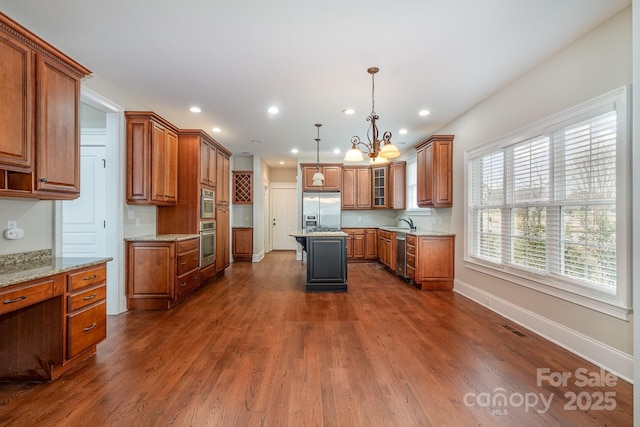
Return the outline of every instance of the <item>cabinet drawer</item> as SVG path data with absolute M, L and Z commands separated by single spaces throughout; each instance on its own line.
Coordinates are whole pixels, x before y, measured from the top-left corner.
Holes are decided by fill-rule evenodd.
M 177 243 L 177 252 L 180 253 L 188 251 L 199 248 L 199 240 L 197 239 L 192 239 L 194 240 L 181 241 Z
M 416 259 L 414 255 L 408 254 L 407 255 L 406 260 L 407 266 L 410 266 L 414 268 L 416 267 L 415 261 Z
M 386 239 L 391 239 L 393 233 L 385 230 L 379 230 L 378 232 L 378 236 L 383 238 Z
M 415 248 L 416 240 L 416 236 L 407 234 L 409 235 L 406 236 L 406 241 L 408 245 L 413 245 Z
M 0 314 L 7 313 L 54 297 L 55 293 L 53 279 L 49 279 L 41 282 L 39 282 L 16 289 L 0 293 L 0 300 L 3 302 L 0 305 Z
M 359 228 L 343 228 L 342 231 L 350 235 L 364 235 L 365 233 L 365 229 Z
M 406 270 L 406 274 L 408 279 L 415 280 L 415 268 L 411 266 L 407 265 Z
M 182 276 L 178 277 L 177 284 L 177 297 L 179 298 L 194 289 L 198 287 L 200 283 L 200 276 L 197 270 Z
M 67 316 L 67 358 L 69 359 L 100 342 L 106 338 L 106 302 L 104 301 L 90 308 Z
M 199 266 L 199 250 L 193 250 L 177 257 L 177 275 L 179 276 Z
M 68 275 L 68 290 L 69 292 L 96 284 L 102 283 L 106 281 L 106 267 L 103 263 L 103 265 L 74 272 Z
M 70 312 L 74 311 L 105 299 L 106 297 L 106 285 L 101 285 L 101 286 L 83 291 L 83 292 L 68 296 L 68 304 L 67 311 Z

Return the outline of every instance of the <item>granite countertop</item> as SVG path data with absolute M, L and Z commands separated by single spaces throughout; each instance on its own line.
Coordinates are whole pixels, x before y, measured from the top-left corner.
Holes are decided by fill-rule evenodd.
M 93 257 L 89 258 L 69 257 L 56 257 L 49 258 L 30 260 L 9 265 L 0 266 L 0 288 L 45 277 L 100 264 L 114 260 L 110 257 Z
M 126 241 L 147 241 L 151 242 L 156 241 L 180 241 L 187 240 L 195 238 L 199 238 L 199 234 L 161 234 L 159 235 L 147 235 L 130 237 L 123 239 Z
M 455 236 L 455 233 L 441 232 L 421 229 L 411 230 L 406 227 L 380 226 L 376 228 L 383 230 L 393 232 L 400 232 L 405 233 L 410 235 L 421 236 Z
M 342 231 L 315 231 L 297 230 L 289 234 L 290 236 L 297 237 L 337 237 L 335 236 L 342 237 L 346 237 L 349 235 Z

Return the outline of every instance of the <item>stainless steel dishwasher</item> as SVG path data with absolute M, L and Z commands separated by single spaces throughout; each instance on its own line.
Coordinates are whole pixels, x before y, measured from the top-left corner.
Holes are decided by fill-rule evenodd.
M 396 233 L 396 274 L 404 278 L 406 277 L 406 233 Z

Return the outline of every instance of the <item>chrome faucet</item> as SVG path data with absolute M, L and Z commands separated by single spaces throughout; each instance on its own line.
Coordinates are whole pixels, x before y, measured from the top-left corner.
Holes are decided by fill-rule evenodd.
M 407 223 L 408 224 L 411 231 L 415 231 L 416 229 L 412 219 L 408 217 L 404 218 L 400 218 L 399 221 L 403 221 Z

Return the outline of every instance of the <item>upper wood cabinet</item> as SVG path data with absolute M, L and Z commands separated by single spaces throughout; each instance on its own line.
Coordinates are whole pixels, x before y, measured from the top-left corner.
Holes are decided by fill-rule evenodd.
M 372 184 L 371 177 L 371 170 L 369 166 L 343 166 L 342 173 L 342 196 L 341 201 L 343 209 L 371 209 L 372 198 L 371 197 Z
M 203 138 L 200 145 L 200 184 L 211 187 L 215 187 L 216 183 L 216 149 L 214 145 Z
M 0 196 L 15 197 L 31 197 L 43 199 L 71 199 L 79 197 L 79 124 L 80 80 L 91 72 L 7 17 L 0 13 L 0 81 L 2 85 L 0 100 Z
M 419 207 L 451 207 L 453 202 L 452 191 L 453 187 L 452 178 L 453 167 L 452 163 L 453 155 L 453 143 L 454 135 L 433 135 L 415 146 L 417 153 L 417 203 Z
M 388 206 L 391 209 L 405 209 L 406 205 L 406 161 L 395 161 L 390 163 L 388 171 L 389 175 L 388 180 L 388 197 L 389 201 Z
M 373 192 L 372 207 L 375 209 L 380 208 L 385 209 L 389 207 L 388 193 L 389 189 L 388 178 L 388 165 L 383 166 L 376 166 L 371 168 L 372 172 L 372 194 Z
M 253 204 L 253 171 L 232 171 L 232 186 L 233 204 Z
M 229 205 L 230 197 L 229 198 L 230 190 L 230 157 L 227 153 L 217 150 L 216 155 L 216 189 L 215 193 L 216 205 Z
M 304 163 L 300 164 L 302 172 L 302 191 L 341 191 L 342 175 L 342 164 L 320 164 L 319 167 L 325 178 L 322 186 L 314 186 L 312 177 L 317 172 L 317 167 L 315 163 Z
M 125 115 L 127 122 L 127 203 L 131 204 L 164 205 L 174 205 L 177 201 L 178 147 L 177 128 L 153 112 L 146 112 L 126 111 Z

